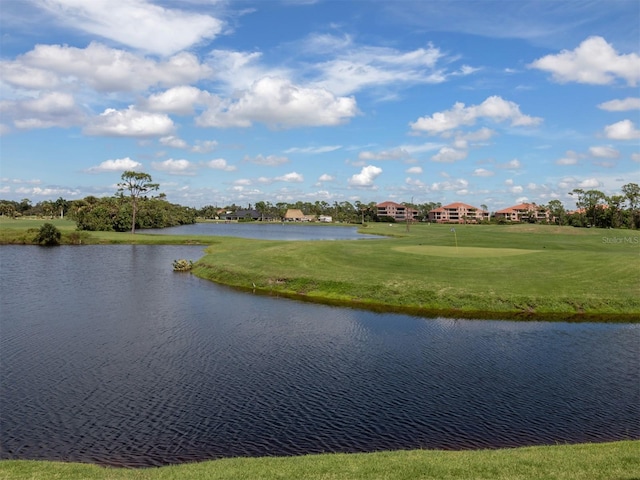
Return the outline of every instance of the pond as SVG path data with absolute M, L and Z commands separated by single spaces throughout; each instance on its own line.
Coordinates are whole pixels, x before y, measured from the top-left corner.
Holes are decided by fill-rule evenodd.
M 140 230 L 141 233 L 146 233 L 172 235 L 202 235 L 225 236 L 273 240 L 348 240 L 379 239 L 383 237 L 358 233 L 357 227 L 287 222 L 267 223 L 255 222 L 235 223 L 199 223 L 161 229 L 152 229 Z
M 429 319 L 324 306 L 238 292 L 170 269 L 174 258 L 198 259 L 204 253 L 201 246 L 118 246 L 45 247 L 3 246 L 0 250 L 2 304 L 0 334 L 0 459 L 46 459 L 141 467 L 236 456 L 294 455 L 324 452 L 360 452 L 399 449 L 472 449 L 640 438 L 640 367 L 638 361 L 640 324 L 561 323 Z

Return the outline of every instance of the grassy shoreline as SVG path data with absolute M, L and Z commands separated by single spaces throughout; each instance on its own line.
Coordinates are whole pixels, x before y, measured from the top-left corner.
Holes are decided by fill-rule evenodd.
M 526 447 L 507 449 L 463 451 L 415 450 L 351 454 L 326 454 L 289 457 L 232 458 L 154 468 L 134 469 L 103 467 L 89 464 L 23 460 L 0 460 L 0 478 L 11 480 L 93 480 L 138 480 L 209 479 L 213 480 L 232 479 L 270 480 L 297 479 L 321 480 L 334 479 L 368 480 L 373 479 L 400 480 L 418 479 L 429 480 L 460 480 L 464 479 L 519 480 L 531 479 L 544 480 L 637 480 L 640 476 L 640 441 L 627 440 L 606 443 Z
M 395 312 L 428 317 L 561 321 L 640 322 L 640 231 L 581 229 L 540 225 L 413 225 L 408 232 L 403 224 L 369 224 L 359 231 L 372 234 L 372 239 L 356 241 L 304 241 L 298 242 L 207 236 L 104 232 L 76 232 L 73 222 L 55 219 L 52 223 L 61 230 L 63 244 L 147 244 L 208 245 L 207 252 L 195 265 L 193 273 L 202 278 L 253 293 L 279 296 L 304 301 L 385 312 Z M 34 219 L 8 220 L 0 220 L 0 244 L 30 244 L 37 226 L 47 221 Z

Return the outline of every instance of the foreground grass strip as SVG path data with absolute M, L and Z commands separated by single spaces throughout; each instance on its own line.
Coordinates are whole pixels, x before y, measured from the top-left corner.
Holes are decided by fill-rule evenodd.
M 638 480 L 640 476 L 640 441 L 623 441 L 609 443 L 535 447 L 476 451 L 436 451 L 420 450 L 355 454 L 333 454 L 290 457 L 237 458 L 149 469 L 130 469 L 108 468 L 91 465 L 38 461 L 0 461 L 0 478 L 8 480 L 90 480 L 94 479 L 117 480 L 180 480 L 202 479 L 221 480 L 322 479 L 369 480 L 373 479 L 404 480 L 416 479 L 451 480 L 467 479 L 516 480 L 534 479 L 539 480 Z

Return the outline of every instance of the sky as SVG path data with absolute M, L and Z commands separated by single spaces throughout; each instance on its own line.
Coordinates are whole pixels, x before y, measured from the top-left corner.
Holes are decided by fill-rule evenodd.
M 0 11 L 0 199 L 40 201 L 114 195 L 124 170 L 148 172 L 170 202 L 193 207 L 288 202 L 462 202 L 494 211 L 523 202 L 546 204 L 555 198 L 574 209 L 573 188 L 596 189 L 612 196 L 626 183 L 640 183 L 640 3 L 636 0 L 521 0 L 382 1 L 367 0 L 1 0 Z

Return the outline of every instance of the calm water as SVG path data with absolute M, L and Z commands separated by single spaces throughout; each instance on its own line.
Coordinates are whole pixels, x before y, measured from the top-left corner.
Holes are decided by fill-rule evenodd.
M 313 225 L 288 222 L 284 223 L 200 223 L 161 229 L 148 229 L 141 232 L 146 233 L 155 233 L 173 235 L 208 235 L 277 240 L 344 240 L 367 239 L 379 239 L 384 237 L 357 233 L 357 227 L 326 225 Z
M 238 292 L 171 270 L 171 262 L 178 258 L 198 259 L 202 254 L 201 246 L 125 246 L 44 247 L 0 246 L 0 288 L 2 304 L 0 329 L 0 457 L 92 462 L 108 465 L 147 466 L 232 456 L 291 455 L 318 452 L 346 452 L 417 448 L 461 449 L 640 438 L 640 325 L 621 325 L 427 319 L 314 305 Z

